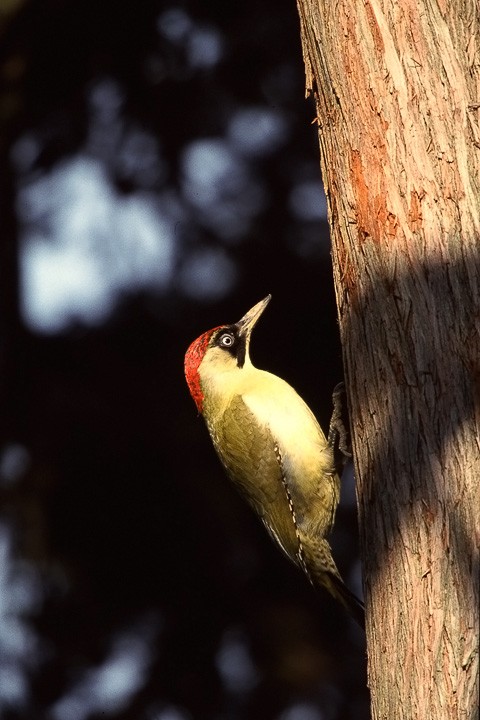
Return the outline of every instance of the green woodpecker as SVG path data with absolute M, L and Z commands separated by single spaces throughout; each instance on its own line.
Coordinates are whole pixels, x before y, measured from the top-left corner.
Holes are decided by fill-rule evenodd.
M 249 348 L 252 330 L 270 300 L 270 295 L 254 306 L 238 323 L 217 327 L 204 333 L 191 344 L 185 356 L 185 375 L 192 397 L 205 420 L 216 451 L 229 476 L 257 513 L 272 536 L 291 560 L 302 568 L 313 585 L 323 586 L 344 605 L 360 625 L 364 625 L 363 605 L 344 585 L 331 554 L 331 549 L 326 537 L 332 528 L 340 491 L 340 481 L 334 466 L 333 448 L 324 435 L 313 413 L 292 387 L 279 377 L 254 367 L 250 359 Z

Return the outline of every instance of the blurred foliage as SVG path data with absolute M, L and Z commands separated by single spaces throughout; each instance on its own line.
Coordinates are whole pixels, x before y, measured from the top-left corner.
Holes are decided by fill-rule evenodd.
M 224 477 L 183 381 L 183 353 L 192 339 L 209 327 L 235 320 L 269 291 L 274 299 L 254 338 L 254 361 L 291 381 L 326 424 L 329 416 L 331 390 L 342 374 L 322 196 L 315 197 L 319 176 L 313 107 L 306 101 L 296 5 L 285 0 L 248 0 L 242 3 L 146 0 L 26 0 L 4 4 L 0 14 L 0 254 L 0 390 L 1 411 L 0 502 L 0 713 L 3 718 L 175 720 L 205 718 L 312 720 L 368 718 L 363 638 L 328 597 L 315 595 L 302 576 L 288 565 Z M 35 325 L 25 308 L 29 289 L 25 262 L 40 237 L 47 265 L 66 243 L 98 271 L 97 284 L 117 265 L 126 266 L 108 281 L 116 291 L 91 322 L 80 312 L 48 331 Z M 150 214 L 163 223 L 169 261 L 158 275 L 132 271 L 151 236 L 130 247 L 132 207 L 140 207 L 135 222 L 143 227 Z M 96 185 L 73 220 L 72 209 L 94 175 L 86 175 L 66 191 L 65 168 L 95 168 L 111 208 L 100 232 L 91 215 Z M 354 507 L 350 500 L 340 511 L 336 556 L 347 580 L 358 567 Z M 51 290 L 62 280 L 66 294 L 73 279 L 54 268 L 41 281 Z M 36 288 L 28 302 L 39 301 Z

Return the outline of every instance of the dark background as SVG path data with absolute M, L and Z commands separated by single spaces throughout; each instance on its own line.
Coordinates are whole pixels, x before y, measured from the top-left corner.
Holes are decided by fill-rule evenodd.
M 253 362 L 286 378 L 305 397 L 325 428 L 329 421 L 332 388 L 342 377 L 324 203 L 321 188 L 313 104 L 306 100 L 298 21 L 294 0 L 248 0 L 244 3 L 87 0 L 19 0 L 4 5 L 0 15 L 0 291 L 1 295 L 0 616 L 0 717 L 7 719 L 81 720 L 107 717 L 132 720 L 237 719 L 326 720 L 368 717 L 364 637 L 328 596 L 315 594 L 301 574 L 288 564 L 224 476 L 183 379 L 183 355 L 189 343 L 205 329 L 236 320 L 270 291 L 274 297 L 253 338 Z M 334 539 L 335 556 L 347 582 L 359 593 L 359 573 L 352 480 L 347 478 Z

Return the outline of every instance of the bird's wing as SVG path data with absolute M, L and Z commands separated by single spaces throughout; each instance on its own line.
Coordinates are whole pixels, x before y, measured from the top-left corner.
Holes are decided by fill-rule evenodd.
M 263 427 L 262 432 L 258 432 L 258 422 L 240 395 L 236 396 L 225 411 L 221 425 L 213 439 L 218 454 L 230 477 L 258 514 L 273 537 L 292 560 L 297 563 L 299 544 L 295 522 L 295 517 L 283 475 L 283 468 L 275 439 L 268 427 Z

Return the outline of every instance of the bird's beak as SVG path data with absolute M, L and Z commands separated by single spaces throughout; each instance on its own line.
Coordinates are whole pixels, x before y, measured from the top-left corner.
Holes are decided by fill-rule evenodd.
M 239 329 L 240 335 L 249 337 L 255 325 L 271 299 L 270 293 L 266 298 L 259 302 L 246 313 L 236 325 Z

